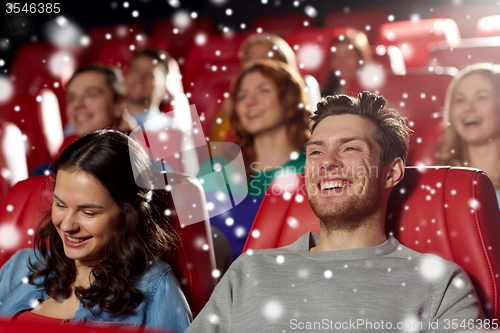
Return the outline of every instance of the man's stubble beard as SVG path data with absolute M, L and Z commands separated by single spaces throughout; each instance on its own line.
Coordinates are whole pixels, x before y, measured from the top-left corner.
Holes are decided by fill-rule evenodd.
M 373 222 L 372 216 L 381 209 L 382 199 L 383 194 L 380 180 L 376 178 L 374 182 L 364 188 L 359 196 L 356 192 L 357 189 L 353 189 L 354 193 L 348 194 L 347 199 L 336 209 L 330 206 L 326 206 L 318 203 L 317 196 L 309 196 L 309 202 L 313 211 L 320 220 L 321 224 L 324 225 L 329 232 L 340 231 L 353 231 L 367 226 Z M 343 191 L 347 191 L 345 187 Z

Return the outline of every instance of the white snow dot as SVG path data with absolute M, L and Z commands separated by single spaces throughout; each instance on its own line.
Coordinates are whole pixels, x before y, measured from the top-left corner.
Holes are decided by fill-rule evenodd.
M 216 278 L 220 277 L 221 273 L 219 270 L 216 269 L 212 271 L 212 275 L 215 279 Z
M 8 205 L 6 208 L 8 212 L 12 212 L 13 210 L 13 206 L 12 205 Z
M 170 209 L 166 209 L 164 213 L 165 216 L 170 216 L 171 214 L 171 210 Z
M 111 34 L 107 33 L 109 34 L 106 34 L 105 38 L 108 40 L 111 39 Z
M 419 267 L 420 272 L 425 279 L 430 281 L 438 279 L 443 275 L 445 269 L 445 265 L 444 260 L 440 258 L 435 256 L 429 255 L 422 261 Z
M 299 203 L 303 202 L 304 198 L 301 194 L 297 194 L 295 198 L 295 201 Z
M 332 278 L 333 274 L 331 270 L 326 270 L 324 273 L 324 277 L 328 279 Z
M 451 194 L 454 195 L 456 195 L 456 190 L 452 189 L 454 190 L 451 190 Z
M 228 226 L 232 226 L 234 223 L 234 219 L 230 217 L 228 217 L 227 219 L 226 217 L 225 224 Z
M 291 193 L 288 192 L 284 192 L 283 197 L 283 199 L 287 201 L 291 199 Z
M 299 156 L 299 153 L 295 151 L 293 151 L 290 155 L 290 159 L 292 160 L 296 160 Z
M 287 219 L 287 223 L 291 228 L 296 229 L 299 225 L 299 224 L 298 220 L 292 217 L 290 217 Z
M 211 313 L 208 316 L 208 320 L 211 324 L 216 325 L 217 325 L 220 321 L 219 317 L 215 314 Z
M 229 8 L 225 10 L 227 11 L 225 12 L 227 16 L 231 16 L 233 13 L 232 9 Z
M 280 302 L 272 300 L 273 301 L 269 301 L 264 305 L 263 312 L 264 316 L 268 319 L 273 321 L 278 319 L 282 316 L 283 312 L 283 307 Z
M 22 279 L 22 283 L 25 284 L 29 282 L 29 279 L 27 277 L 23 277 Z
M 200 46 L 204 45 L 207 41 L 207 37 L 206 34 L 202 33 L 200 33 L 196 35 L 195 39 L 195 43 Z
M 27 230 L 27 234 L 31 236 L 32 235 L 34 234 L 34 230 L 31 228 Z
M 316 9 L 310 5 L 306 5 L 304 8 L 306 14 L 310 17 L 315 18 L 317 15 L 318 14 Z
M 12 97 L 14 90 L 13 86 L 9 79 L 3 76 L 0 76 L 0 102 L 2 102 L 6 101 Z
M 210 211 L 211 211 L 215 208 L 213 203 L 212 202 L 208 202 L 207 205 L 207 210 Z
M 239 238 L 245 237 L 245 229 L 242 227 L 240 226 L 236 228 L 234 234 L 235 232 L 235 235 Z
M 468 201 L 469 206 L 474 209 L 478 209 L 480 208 L 480 204 L 479 201 L 473 198 L 470 198 Z
M 209 247 L 208 244 L 203 244 L 202 248 L 204 251 L 208 251 Z
M 5 65 L 5 61 L 2 59 L 0 59 L 0 67 L 3 67 Z
M 35 299 L 31 301 L 30 300 L 29 304 L 31 308 L 35 308 L 39 306 L 40 302 L 37 300 Z
M 8 224 L 3 224 L 5 225 L 0 226 L 0 248 L 7 249 L 11 249 L 17 247 L 18 244 L 21 238 L 19 232 L 15 226 L 16 225 Z
M 255 238 L 259 238 L 260 236 L 260 231 L 258 230 L 253 230 L 252 233 L 252 237 Z
M 128 2 L 124 2 L 123 5 L 124 8 L 128 8 L 129 7 L 129 3 Z
M 135 18 L 139 16 L 139 12 L 136 10 L 135 9 L 132 13 L 132 16 Z
M 279 264 L 283 264 L 285 261 L 285 259 L 283 255 L 278 255 L 276 258 L 276 262 Z
M 388 21 L 391 22 L 395 20 L 394 14 L 393 16 L 392 14 L 388 16 Z

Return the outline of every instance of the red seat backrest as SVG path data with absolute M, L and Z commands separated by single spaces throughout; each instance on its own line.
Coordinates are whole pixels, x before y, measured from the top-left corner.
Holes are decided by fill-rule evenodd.
M 54 81 L 65 82 L 79 65 L 80 48 L 68 49 L 62 50 L 47 42 L 23 43 L 18 49 L 14 58 L 15 60 L 9 73 L 10 77 L 14 83 L 16 93 L 28 93 L 35 95 L 42 87 L 38 84 L 47 81 Z
M 500 14 L 500 9 L 497 4 L 483 4 L 475 3 L 477 4 L 444 5 L 436 6 L 431 14 L 435 18 L 451 18 L 458 24 L 462 38 L 469 38 L 474 37 L 477 21 L 482 17 L 491 15 Z
M 29 178 L 15 185 L 0 204 L 0 267 L 19 249 L 33 247 L 34 234 L 38 225 L 51 207 L 53 201 L 52 194 L 51 177 L 38 176 Z M 200 311 L 209 298 L 217 280 L 211 275 L 215 268 L 215 262 L 209 222 L 208 218 L 201 222 L 181 227 L 174 211 L 171 216 L 172 223 L 179 234 L 181 241 L 178 245 L 178 250 L 172 266 L 189 303 L 194 316 Z M 206 206 L 204 195 L 200 189 L 198 198 L 192 197 L 188 199 L 202 209 Z M 164 211 L 171 199 L 161 191 L 156 191 L 157 195 L 164 199 L 165 207 L 159 207 Z M 171 176 L 186 177 L 182 174 L 172 173 Z M 188 191 L 192 195 L 194 191 Z
M 421 166 L 421 165 L 430 166 L 436 165 L 436 155 L 439 141 L 444 133 L 445 129 L 444 125 L 443 118 L 436 113 L 436 117 L 434 117 L 429 121 L 424 133 L 423 134 L 421 142 L 419 143 L 414 155 L 413 158 L 414 165 Z
M 49 152 L 45 144 L 45 140 L 38 114 L 38 110 L 40 106 L 35 97 L 28 94 L 15 94 L 13 97 L 4 103 L 0 103 L 0 123 L 8 121 L 14 123 L 26 137 L 25 144 L 25 148 L 28 167 L 28 172 L 30 172 L 37 166 L 51 160 Z
M 132 43 L 137 42 L 137 35 L 144 35 L 143 30 L 143 23 L 137 23 L 132 25 L 104 26 L 91 28 L 88 35 L 90 42 L 89 46 L 87 47 L 83 56 L 83 63 L 88 64 L 96 62 L 101 49 L 109 42 L 119 40 L 128 43 Z
M 371 9 L 337 11 L 326 15 L 324 19 L 324 26 L 348 26 L 365 33 L 371 44 L 375 41 L 378 36 L 378 32 L 380 27 L 383 23 L 387 22 L 390 12 L 384 9 L 371 8 Z
M 446 74 L 439 75 L 433 74 L 409 74 L 405 75 L 396 75 L 386 76 L 384 83 L 374 92 L 383 96 L 387 101 L 388 106 L 394 109 L 404 116 L 409 118 L 409 126 L 415 131 L 410 137 L 410 143 L 408 155 L 407 165 L 416 165 L 413 156 L 421 141 L 429 121 L 434 117 L 434 114 L 441 111 L 444 104 L 447 88 L 453 77 Z
M 22 140 L 22 135 L 19 129 L 15 124 L 9 122 L 5 122 L 0 125 L 0 201 L 4 198 L 8 191 L 15 183 L 28 177 L 28 172 L 25 149 Z
M 388 22 L 381 25 L 377 45 L 381 44 L 386 46 L 393 45 L 397 46 L 402 51 L 406 67 L 425 67 L 428 62 L 430 50 L 438 47 L 440 43 L 446 43 L 447 46 L 456 47 L 460 45 L 461 41 L 460 33 L 457 24 L 451 19 L 425 19 L 416 21 L 409 20 L 403 21 Z
M 386 214 L 386 232 L 393 235 L 403 244 L 416 251 L 435 254 L 459 264 L 471 277 L 480 298 L 487 318 L 499 318 L 499 308 L 500 304 L 498 278 L 500 271 L 500 252 L 495 244 L 500 233 L 500 213 L 493 185 L 484 173 L 477 169 L 450 167 L 407 167 L 405 177 L 391 193 Z M 243 250 L 280 247 L 290 244 L 309 230 L 319 234 L 320 224 L 308 203 L 303 173 L 276 179 L 266 192 Z M 254 229 L 262 231 L 254 233 Z
M 494 39 L 492 40 L 488 38 L 484 39 L 475 39 L 463 40 L 463 43 L 461 47 L 455 48 L 437 49 L 429 54 L 428 65 L 434 67 L 438 66 L 445 67 L 454 67 L 460 70 L 470 65 L 482 62 L 498 63 L 500 58 L 500 49 L 497 43 L 496 37 L 490 37 Z
M 251 25 L 251 30 L 256 31 L 260 28 L 263 32 L 275 34 L 279 36 L 284 37 L 289 33 L 295 30 L 305 27 L 310 26 L 314 26 L 314 20 L 306 14 L 280 14 L 282 15 L 262 16 L 258 17 L 254 19 Z
M 202 44 L 198 43 L 196 37 L 191 45 L 187 54 L 183 67 L 183 82 L 186 93 L 191 90 L 191 85 L 199 75 L 206 75 L 207 71 L 210 71 L 214 64 L 218 69 L 229 64 L 235 63 L 240 61 L 240 57 L 239 53 L 242 42 L 251 34 L 247 32 L 236 32 L 229 34 L 216 33 L 208 34 L 204 34 L 205 38 Z M 216 75 L 221 72 L 215 72 Z
M 14 320 L 0 319 L 0 326 L 2 329 L 2 333 L 31 333 L 36 331 L 41 332 L 62 333 L 66 333 L 69 328 L 65 325 L 49 323 L 32 322 L 19 320 Z M 128 328 L 109 327 L 93 325 L 71 325 L 71 333 L 86 333 L 90 332 L 97 333 L 129 333 L 132 331 Z M 159 331 L 155 330 L 141 329 L 142 332 L 147 333 L 149 332 L 153 333 Z M 163 333 L 176 333 L 176 332 L 169 330 L 162 330 Z
M 151 37 L 161 40 L 167 40 L 170 46 L 169 52 L 174 58 L 178 59 L 185 58 L 191 44 L 198 34 L 202 33 L 207 34 L 211 33 L 213 30 L 213 24 L 210 18 L 198 18 L 191 21 L 187 27 L 177 27 L 172 20 L 160 21 L 156 22 L 152 28 Z

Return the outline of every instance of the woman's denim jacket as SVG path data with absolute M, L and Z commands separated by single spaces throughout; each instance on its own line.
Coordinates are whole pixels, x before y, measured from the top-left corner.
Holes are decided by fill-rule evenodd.
M 73 318 L 62 320 L 62 324 L 76 324 L 81 323 L 130 327 L 141 327 L 176 330 L 182 332 L 187 328 L 192 319 L 190 309 L 170 266 L 166 262 L 160 261 L 151 266 L 148 270 L 135 285 L 145 296 L 144 301 L 130 314 L 116 316 L 109 312 L 101 310 L 98 305 L 94 306 L 91 311 L 80 305 Z M 24 310 L 33 308 L 49 297 L 42 288 L 28 283 L 28 277 L 31 273 L 28 267 L 28 262 L 36 263 L 38 260 L 33 249 L 23 249 L 14 254 L 3 266 L 0 271 L 0 316 L 11 318 Z

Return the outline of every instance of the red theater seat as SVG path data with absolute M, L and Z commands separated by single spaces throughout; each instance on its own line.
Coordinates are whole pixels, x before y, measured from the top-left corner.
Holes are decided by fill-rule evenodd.
M 425 19 L 416 21 L 399 21 L 384 23 L 380 28 L 377 44 L 388 46 L 393 45 L 398 46 L 402 52 L 407 67 L 425 67 L 428 62 L 430 50 L 436 49 L 444 44 L 447 47 L 456 47 L 460 45 L 461 41 L 460 33 L 457 24 L 451 19 Z
M 9 75 L 14 83 L 16 93 L 29 93 L 35 97 L 44 84 L 50 84 L 54 82 L 58 82 L 63 84 L 70 78 L 74 71 L 79 65 L 79 57 L 82 50 L 78 47 L 71 49 L 60 49 L 46 42 L 37 42 L 33 43 L 25 43 L 19 47 L 14 58 L 15 60 L 10 71 Z
M 170 20 L 157 22 L 153 27 L 151 33 L 151 37 L 168 41 L 170 47 L 169 51 L 172 56 L 177 59 L 185 58 L 191 44 L 198 34 L 210 34 L 213 30 L 213 24 L 211 20 L 206 18 L 198 18 L 191 21 L 187 27 L 178 27 Z
M 21 131 L 26 136 L 26 140 L 24 141 L 27 161 L 28 165 L 28 172 L 31 172 L 34 168 L 40 164 L 45 163 L 51 160 L 49 152 L 45 144 L 45 140 L 40 119 L 38 113 L 41 103 L 38 103 L 35 97 L 28 94 L 16 94 L 6 102 L 0 104 L 0 123 L 8 121 L 14 123 Z
M 394 109 L 404 116 L 408 118 L 410 128 L 415 131 L 410 137 L 409 155 L 408 156 L 407 165 L 415 165 L 413 156 L 421 142 L 425 130 L 429 121 L 433 118 L 435 113 L 441 111 L 444 103 L 447 88 L 453 77 L 446 74 L 439 75 L 433 74 L 409 74 L 405 75 L 393 75 L 386 77 L 383 84 L 376 89 L 370 90 L 382 95 L 387 101 L 388 106 Z
M 420 142 L 418 146 L 413 157 L 414 165 L 421 166 L 421 165 L 430 166 L 436 165 L 436 155 L 439 141 L 445 130 L 442 116 L 438 116 L 436 113 L 436 117 L 434 117 L 429 121 L 424 133 L 423 134 L 421 144 Z
M 221 64 L 213 64 L 215 71 L 210 68 L 201 70 L 199 76 L 193 81 L 193 85 L 188 88 L 191 95 L 190 103 L 195 105 L 200 116 L 201 125 L 205 136 L 210 136 L 210 129 L 216 118 L 225 100 L 229 98 L 230 88 L 231 83 L 238 75 L 241 69 L 239 61 L 230 62 L 226 61 Z
M 372 44 L 378 36 L 378 32 L 380 27 L 383 23 L 387 22 L 390 12 L 384 9 L 372 8 L 373 9 L 357 10 L 351 10 L 331 13 L 325 16 L 324 21 L 324 26 L 348 26 L 365 33 Z
M 0 245 L 0 266 L 4 264 L 17 249 L 33 247 L 34 232 L 45 214 L 49 211 L 52 204 L 52 191 L 49 177 L 38 176 L 29 178 L 15 185 L 0 204 L 0 229 L 2 233 L 11 233 L 8 244 L 5 243 L 5 237 Z M 208 218 L 201 222 L 182 227 L 174 212 L 171 213 L 171 220 L 181 239 L 176 256 L 173 260 L 172 266 L 186 296 L 194 316 L 200 311 L 209 298 L 217 280 L 212 275 L 215 265 L 210 227 Z M 186 198 L 186 207 L 192 202 L 202 209 L 207 205 L 202 191 L 198 191 L 200 196 Z M 166 191 L 156 190 L 155 193 L 166 206 L 160 208 L 161 212 L 165 211 L 172 199 Z M 182 174 L 172 173 L 168 177 L 179 177 L 180 181 L 186 177 Z
M 28 171 L 24 146 L 22 139 L 22 133 L 14 123 L 6 122 L 0 125 L 0 201 L 4 198 L 11 187 L 19 181 L 26 179 L 28 176 Z
M 143 25 L 141 22 L 136 24 L 127 26 L 128 25 L 111 26 L 95 27 L 91 28 L 88 35 L 90 43 L 88 47 L 87 47 L 83 56 L 83 64 L 88 64 L 96 62 L 101 49 L 110 41 L 120 41 L 128 43 L 132 43 L 137 42 L 137 35 L 144 35 L 143 30 Z
M 1 333 L 27 333 L 40 332 L 63 333 L 68 332 L 68 326 L 66 325 L 32 322 L 26 322 L 19 320 L 13 321 L 0 319 Z M 86 333 L 90 332 L 95 333 L 130 333 L 132 330 L 126 328 L 108 327 L 89 326 L 83 325 L 79 326 L 75 325 L 71 325 L 71 333 Z M 156 330 L 141 329 L 141 332 L 150 333 L 159 332 Z M 162 330 L 163 333 L 179 333 L 169 330 Z
M 459 264 L 469 275 L 475 286 L 482 303 L 486 317 L 490 319 L 498 319 L 500 306 L 498 278 L 500 271 L 500 252 L 497 247 L 497 239 L 500 234 L 500 214 L 494 188 L 490 180 L 481 170 L 467 168 L 435 167 L 419 168 L 407 167 L 404 179 L 392 192 L 389 202 L 386 217 L 386 232 L 393 235 L 403 244 L 416 251 L 435 254 Z M 309 205 L 305 191 L 303 173 L 277 179 L 270 185 L 262 202 L 249 235 L 260 235 L 257 237 L 249 236 L 243 250 L 281 247 L 292 243 L 305 233 L 311 231 L 319 234 L 319 222 Z M 254 230 L 264 231 L 259 233 L 253 233 Z
M 495 37 L 500 36 L 500 15 L 493 15 L 491 16 L 487 16 L 480 18 L 477 22 L 476 26 L 475 37 Z
M 210 34 L 204 34 L 205 38 L 199 40 L 192 43 L 184 63 L 183 70 L 183 79 L 185 91 L 190 91 L 191 83 L 200 75 L 206 75 L 207 71 L 211 70 L 214 65 L 218 68 L 240 61 L 239 51 L 242 43 L 250 34 L 246 32 L 235 32 L 237 33 L 227 34 L 216 33 Z
M 428 65 L 434 67 L 438 66 L 445 67 L 454 67 L 460 70 L 470 65 L 481 62 L 485 62 L 498 63 L 500 58 L 500 50 L 497 37 L 490 37 L 488 38 L 475 39 L 475 38 L 462 40 L 463 42 L 461 46 L 457 48 L 453 48 L 439 49 L 429 54 Z
M 479 19 L 486 16 L 500 14 L 500 9 L 497 4 L 491 5 L 480 4 L 479 3 L 472 5 L 468 5 L 462 4 L 458 5 L 444 5 L 435 7 L 431 15 L 435 18 L 449 18 L 454 20 L 458 24 L 462 38 L 469 38 L 474 37 L 476 25 Z
M 314 20 L 305 14 L 290 14 L 284 15 L 280 15 L 264 16 L 258 17 L 253 21 L 251 26 L 251 30 L 255 32 L 260 28 L 264 32 L 275 34 L 284 37 L 289 33 L 297 29 L 310 26 L 314 26 Z

